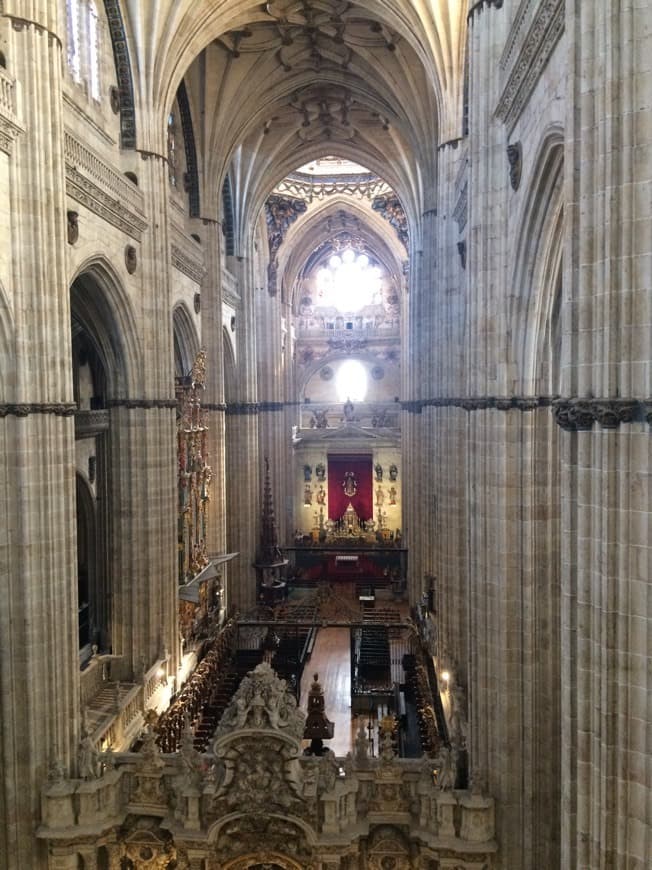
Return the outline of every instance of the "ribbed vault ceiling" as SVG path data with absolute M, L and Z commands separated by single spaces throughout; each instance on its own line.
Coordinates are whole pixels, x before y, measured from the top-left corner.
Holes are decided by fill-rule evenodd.
M 230 170 L 236 211 L 243 223 L 255 217 L 273 186 L 309 160 L 329 154 L 359 162 L 386 180 L 399 193 L 413 227 L 434 193 L 436 174 L 435 144 L 460 134 L 466 0 L 366 0 L 360 3 L 337 0 L 274 0 L 268 3 L 204 0 L 125 0 L 134 39 L 139 101 L 154 108 L 151 128 L 141 130 L 142 148 L 161 147 L 165 118 L 182 77 L 187 78 L 195 120 L 201 118 L 202 129 L 196 137 L 203 151 L 204 202 L 216 202 L 223 173 Z

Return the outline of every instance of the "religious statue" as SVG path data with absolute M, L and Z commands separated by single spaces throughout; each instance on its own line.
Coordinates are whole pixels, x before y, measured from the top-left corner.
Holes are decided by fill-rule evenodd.
M 326 475 L 326 469 L 324 463 L 321 462 L 316 465 L 315 470 L 316 477 L 319 482 L 324 482 Z
M 382 482 L 383 478 L 383 469 L 380 463 L 376 463 L 374 467 L 375 474 L 375 478 L 376 482 Z
M 312 490 L 309 484 L 306 484 L 304 488 L 304 505 L 312 505 Z
M 347 422 L 352 422 L 354 419 L 354 406 L 349 397 L 346 402 L 343 409 L 344 413 L 344 417 Z
M 79 775 L 81 779 L 88 780 L 98 779 L 99 754 L 96 748 L 93 740 L 88 731 L 84 730 L 82 738 L 80 742 L 78 754 Z
M 398 476 L 398 469 L 396 465 L 397 464 L 392 463 L 389 467 L 389 475 L 390 481 L 396 481 Z
M 379 507 L 383 505 L 385 496 L 382 487 L 379 486 L 376 491 L 376 503 Z
M 308 482 L 311 481 L 312 477 L 312 468 L 311 466 L 307 464 L 303 466 L 304 481 Z
M 345 472 L 343 486 L 344 492 L 348 497 L 352 497 L 356 494 L 357 490 L 357 483 L 354 472 L 350 471 Z
M 326 492 L 323 486 L 320 486 L 317 492 L 316 496 L 316 500 L 317 504 L 324 505 L 326 502 Z
M 396 487 L 391 487 L 389 491 L 389 504 L 392 505 L 396 505 L 396 500 L 397 492 L 395 488 Z

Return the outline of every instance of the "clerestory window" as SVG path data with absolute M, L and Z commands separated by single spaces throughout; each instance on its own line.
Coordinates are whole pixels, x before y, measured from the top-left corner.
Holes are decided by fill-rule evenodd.
M 100 36 L 99 17 L 97 7 L 93 0 L 67 0 L 67 58 L 71 76 L 77 84 L 86 85 L 88 92 L 92 99 L 99 101 L 101 93 L 100 78 Z

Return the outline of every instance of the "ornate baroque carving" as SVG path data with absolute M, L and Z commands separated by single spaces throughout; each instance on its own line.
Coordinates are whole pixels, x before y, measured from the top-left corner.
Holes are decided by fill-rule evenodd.
M 409 240 L 407 220 L 403 207 L 399 199 L 393 194 L 376 197 L 372 202 L 372 209 L 380 214 L 394 229 L 399 239 L 407 250 Z
M 277 291 L 278 252 L 289 228 L 307 208 L 306 202 L 298 199 L 291 199 L 274 194 L 265 201 L 265 212 L 268 234 L 269 254 L 268 277 L 268 291 L 271 296 L 275 295 Z
M 534 89 L 541 73 L 548 61 L 564 29 L 565 0 L 542 0 L 512 68 L 497 106 L 496 115 L 511 131 Z
M 280 732 L 300 741 L 303 737 L 305 713 L 297 707 L 295 697 L 288 692 L 286 683 L 278 677 L 269 664 L 262 663 L 244 679 L 220 721 L 216 734 L 218 738 L 241 729 L 272 730 Z

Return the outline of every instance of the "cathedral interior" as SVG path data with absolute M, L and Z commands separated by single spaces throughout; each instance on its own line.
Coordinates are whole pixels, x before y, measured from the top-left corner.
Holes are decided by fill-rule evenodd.
M 14 870 L 644 870 L 652 865 L 652 599 L 650 545 L 652 386 L 652 7 L 637 0 L 0 0 L 0 448 L 0 698 L 0 866 Z

